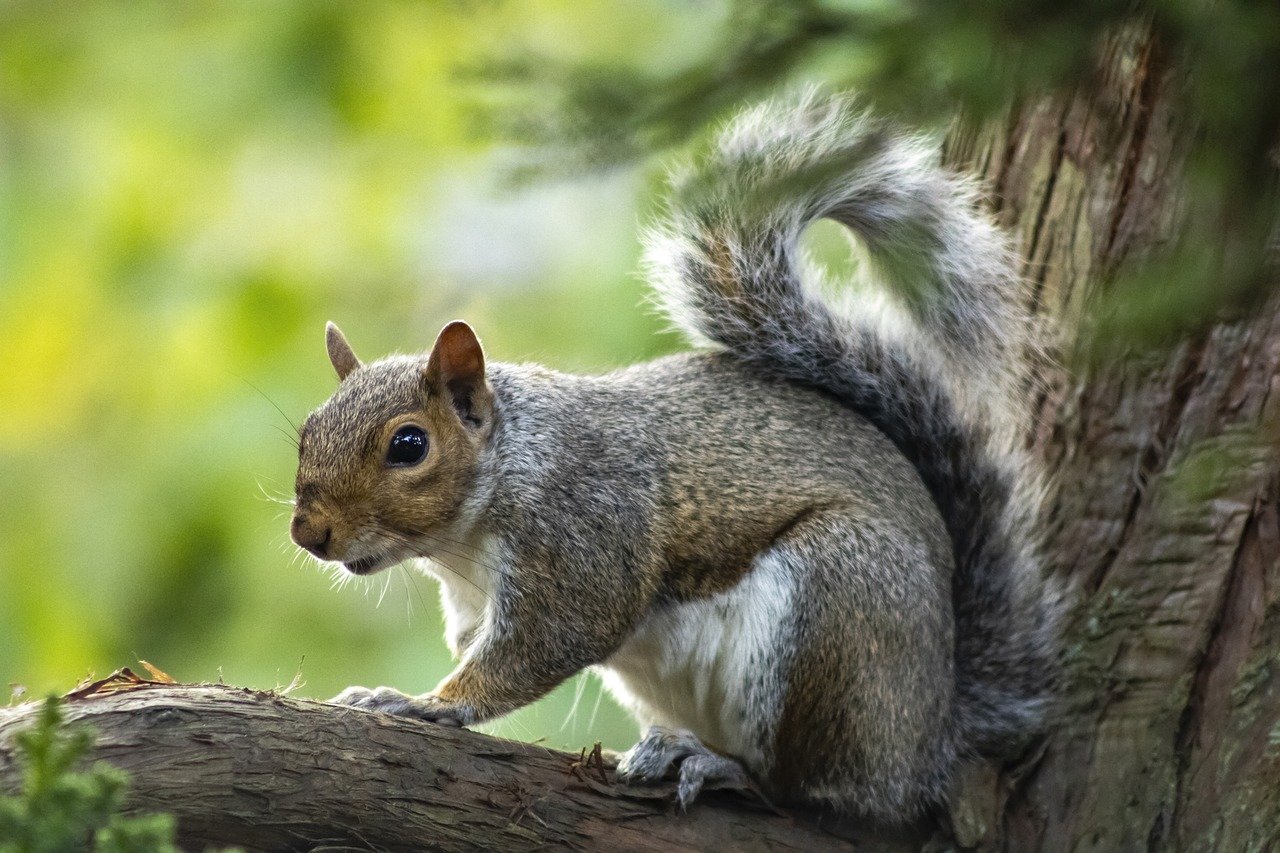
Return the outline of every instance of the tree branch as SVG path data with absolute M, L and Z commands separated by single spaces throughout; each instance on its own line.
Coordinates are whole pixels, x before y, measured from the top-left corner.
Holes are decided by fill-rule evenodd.
M 387 850 L 565 847 L 643 850 L 702 849 L 851 849 L 848 827 L 822 827 L 816 818 L 780 816 L 738 794 L 711 791 L 685 815 L 671 812 L 672 784 L 634 788 L 614 781 L 612 764 L 478 733 L 262 692 L 216 685 L 192 686 L 141 682 L 121 691 L 70 696 L 65 704 L 68 722 L 89 724 L 99 732 L 93 756 L 131 773 L 130 810 L 174 813 L 184 846 L 233 844 L 256 849 L 308 849 L 337 846 Z M 28 704 L 0 710 L 0 790 L 16 790 L 19 782 L 12 735 L 34 722 L 39 705 Z

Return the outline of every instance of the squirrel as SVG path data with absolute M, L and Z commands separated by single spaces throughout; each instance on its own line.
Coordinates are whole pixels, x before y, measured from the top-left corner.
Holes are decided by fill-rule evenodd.
M 696 349 L 599 376 L 569 375 L 538 366 L 488 363 L 475 332 L 461 320 L 446 324 L 429 352 L 362 363 L 336 326 L 326 326 L 327 350 L 340 386 L 301 426 L 292 537 L 305 551 L 364 576 L 408 560 L 439 580 L 454 670 L 425 696 L 351 686 L 333 702 L 460 727 L 490 720 L 534 701 L 576 673 L 592 667 L 643 729 L 640 741 L 619 760 L 619 776 L 640 783 L 675 775 L 678 805 L 687 808 L 704 786 L 754 785 L 775 799 L 899 824 L 947 802 L 949 787 L 967 762 L 1008 759 L 1046 727 L 1055 669 L 1058 603 L 1036 553 L 1039 468 L 1020 445 L 1036 351 L 1027 295 L 1006 240 L 978 207 L 973 183 L 940 167 L 926 140 L 901 133 L 842 96 L 812 92 L 749 109 L 730 122 L 707 151 L 673 174 L 662 219 L 646 234 L 644 264 L 662 309 L 695 343 Z M 844 225 L 862 243 L 873 273 L 840 299 L 797 245 L 805 226 L 825 217 Z

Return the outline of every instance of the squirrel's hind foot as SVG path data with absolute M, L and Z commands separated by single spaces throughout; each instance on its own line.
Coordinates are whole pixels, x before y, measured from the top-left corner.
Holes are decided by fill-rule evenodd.
M 676 803 L 682 811 L 687 810 L 704 788 L 754 791 L 755 787 L 744 767 L 737 761 L 715 752 L 706 746 L 690 731 L 652 725 L 640 741 L 623 755 L 618 767 L 618 776 L 626 782 L 653 783 L 676 771 L 677 782 Z

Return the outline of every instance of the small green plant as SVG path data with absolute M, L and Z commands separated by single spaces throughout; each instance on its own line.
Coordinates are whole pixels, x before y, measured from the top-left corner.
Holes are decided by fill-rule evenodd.
M 51 696 L 44 704 L 35 725 L 15 735 L 16 755 L 23 768 L 23 789 L 15 796 L 0 798 L 0 853 L 91 850 L 101 853 L 135 853 L 178 850 L 174 843 L 174 819 L 168 815 L 125 817 L 120 814 L 128 781 L 127 774 L 101 762 L 86 770 L 77 770 L 94 741 L 94 734 L 86 728 L 65 726 L 59 701 Z

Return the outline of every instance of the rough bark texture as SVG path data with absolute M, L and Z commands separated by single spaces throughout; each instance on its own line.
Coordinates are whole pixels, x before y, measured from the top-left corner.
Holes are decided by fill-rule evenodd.
M 492 850 L 557 848 L 650 850 L 853 849 L 845 832 L 777 814 L 737 794 L 712 792 L 687 815 L 671 814 L 672 785 L 634 788 L 614 784 L 610 767 L 536 746 L 390 716 L 222 686 L 154 685 L 68 701 L 68 720 L 92 725 L 100 735 L 93 755 L 131 772 L 130 808 L 144 812 L 170 812 L 177 816 L 183 845 L 192 849 L 231 844 L 254 850 L 305 850 L 347 848 L 365 850 Z M 18 783 L 11 736 L 35 720 L 37 704 L 0 710 L 0 791 L 14 790 Z
M 1016 850 L 1117 849 L 1256 850 L 1280 846 L 1280 521 L 1280 454 L 1277 450 L 1280 316 L 1274 303 L 1252 316 L 1221 322 L 1163 352 L 1119 354 L 1085 370 L 1051 376 L 1031 442 L 1054 476 L 1046 539 L 1050 571 L 1069 580 L 1075 596 L 1065 652 L 1066 674 L 1062 720 L 1039 754 L 1005 780 L 1003 816 L 986 835 L 988 845 Z M 1039 313 L 1059 321 L 1069 354 L 1083 315 L 1120 268 L 1176 238 L 1180 227 L 1179 144 L 1195 131 L 1177 109 L 1178 72 L 1144 33 L 1118 38 L 1104 64 L 1107 75 L 1093 96 L 1015 110 L 1004 127 L 953 135 L 947 151 L 952 162 L 984 172 L 996 190 L 999 215 L 1020 238 Z

